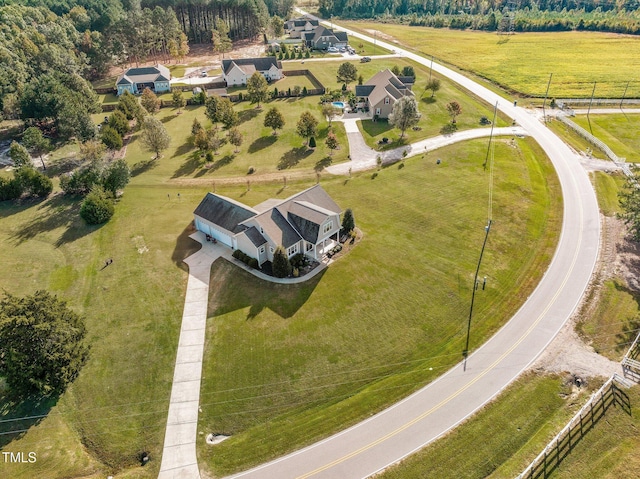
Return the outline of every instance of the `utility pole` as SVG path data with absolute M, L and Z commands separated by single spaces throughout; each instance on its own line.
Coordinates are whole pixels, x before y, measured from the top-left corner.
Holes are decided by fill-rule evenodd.
M 472 296 L 468 320 L 468 324 L 467 331 L 465 347 L 463 351 L 464 363 L 464 369 L 466 372 L 466 362 L 468 354 L 469 349 L 470 335 L 470 331 L 472 316 L 473 309 L 475 297 L 475 293 L 478 286 L 478 276 L 480 267 L 491 226 L 493 220 L 489 219 L 486 227 L 485 228 L 485 236 L 481 251 L 476 270 L 473 285 Z M 486 279 L 483 285 L 483 290 L 486 284 Z
M 590 112 L 592 104 L 594 97 L 596 86 L 597 83 L 594 80 L 594 84 L 591 97 L 589 104 L 587 113 L 587 117 L 590 129 L 591 134 L 593 134 L 593 133 L 590 121 Z
M 549 79 L 545 95 L 545 98 L 543 104 L 543 114 L 544 122 L 546 125 L 547 120 L 546 119 L 546 112 L 545 108 L 549 90 L 552 78 L 553 73 L 551 73 Z
M 496 102 L 494 109 L 494 115 L 493 117 L 491 129 L 489 143 L 486 156 L 485 161 L 483 164 L 483 168 L 486 170 L 487 163 L 489 159 L 490 149 L 491 151 L 492 140 L 495 122 L 496 121 L 497 111 L 498 102 Z
M 629 85 L 630 82 L 628 81 L 625 88 L 620 104 L 620 108 L 622 111 L 623 106 L 623 102 L 624 102 Z
M 430 67 L 429 76 L 429 81 L 431 81 L 432 76 L 432 72 L 433 66 L 434 56 L 432 55 Z

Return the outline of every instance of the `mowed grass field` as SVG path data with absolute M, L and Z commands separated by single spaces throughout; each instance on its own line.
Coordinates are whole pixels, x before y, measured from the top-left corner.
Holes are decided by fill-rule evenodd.
M 635 113 L 625 114 L 622 113 L 618 114 L 604 114 L 579 115 L 572 119 L 577 124 L 584 128 L 611 148 L 615 154 L 626 159 L 627 162 L 632 163 L 640 162 L 640 135 L 637 134 L 640 129 L 640 114 Z
M 640 97 L 640 82 L 637 78 L 637 66 L 640 61 L 640 38 L 635 36 L 590 32 L 520 33 L 508 36 L 479 31 L 438 29 L 403 25 L 341 20 L 340 25 L 371 35 L 367 30 L 377 30 L 393 37 L 400 46 L 409 48 L 440 61 L 488 79 L 506 89 L 526 95 L 544 97 L 550 73 L 554 73 L 549 93 L 549 97 L 591 97 L 593 83 L 597 82 L 596 97 L 622 97 L 627 83 L 631 81 L 626 97 Z
M 475 141 L 439 150 L 440 166 L 432 155 L 407 160 L 405 168 L 390 167 L 381 170 L 373 180 L 370 172 L 348 179 L 325 180 L 322 184 L 342 208 L 352 208 L 365 239 L 320 276 L 302 284 L 285 286 L 265 283 L 223 262 L 214 264 L 211 277 L 210 312 L 203 375 L 199 432 L 228 434 L 232 437 L 216 447 L 198 443 L 200 464 L 217 477 L 265 461 L 323 437 L 364 418 L 438 376 L 461 358 L 473 276 L 487 221 L 487 174 L 482 167 L 487 142 Z M 488 287 L 477 297 L 471 347 L 479 345 L 514 313 L 532 290 L 554 251 L 561 211 L 555 176 L 539 148 L 528 140 L 498 140 L 496 152 L 494 221 L 481 272 L 488 277 Z M 228 187 L 218 192 L 253 205 L 277 193 L 271 185 L 250 190 Z M 289 187 L 291 194 L 307 185 Z M 527 248 L 522 249 L 522 239 L 527 238 Z

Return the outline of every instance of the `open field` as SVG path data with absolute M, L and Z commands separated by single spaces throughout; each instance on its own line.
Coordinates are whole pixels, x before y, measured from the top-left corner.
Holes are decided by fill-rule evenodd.
M 620 157 L 626 158 L 627 162 L 634 163 L 640 162 L 640 136 L 637 134 L 640 129 L 640 115 L 634 114 L 626 115 L 622 113 L 618 114 L 605 114 L 601 115 L 591 114 L 587 119 L 587 115 L 579 115 L 572 119 L 577 124 L 584 128 L 606 144 Z
M 635 36 L 588 32 L 520 33 L 508 36 L 479 31 L 438 29 L 392 24 L 346 21 L 341 20 L 340 25 L 370 34 L 365 31 L 375 29 L 393 37 L 400 46 L 412 49 L 428 57 L 435 56 L 436 60 L 452 65 L 485 78 L 507 89 L 533 96 L 544 96 L 550 73 L 554 75 L 549 93 L 549 97 L 591 97 L 593 82 L 597 82 L 596 97 L 622 97 L 627 82 L 631 80 L 626 98 L 640 98 L 640 83 L 637 79 L 636 66 L 640 60 L 640 38 Z
M 589 150 L 591 152 L 591 156 L 598 159 L 609 161 L 609 159 L 604 152 L 597 148 L 594 148 L 594 146 L 571 128 L 565 124 L 559 121 L 552 120 L 547 122 L 547 126 L 566 143 L 575 150 L 585 156 Z
M 622 173 L 613 174 L 609 174 L 602 172 L 594 172 L 591 176 L 596 192 L 600 209 L 605 216 L 613 216 L 623 211 L 619 204 L 618 193 L 624 185 L 625 177 Z
M 300 285 L 283 286 L 267 284 L 222 262 L 213 265 L 210 298 L 210 314 L 201 395 L 200 431 L 233 435 L 230 439 L 215 447 L 199 444 L 199 460 L 218 476 L 255 464 L 309 443 L 365 417 L 416 389 L 459 361 L 463 344 L 470 287 L 486 221 L 487 179 L 478 158 L 484 158 L 486 141 L 475 141 L 446 148 L 437 153 L 445 162 L 437 167 L 434 156 L 411 158 L 401 170 L 395 166 L 383 169 L 374 180 L 368 172 L 349 179 L 328 179 L 321 183 L 343 208 L 351 207 L 365 239 L 320 277 Z M 495 225 L 502 225 L 489 240 L 483 271 L 490 283 L 477 305 L 472 341 L 475 348 L 513 314 L 537 282 L 553 252 L 560 218 L 555 177 L 539 149 L 528 140 L 497 142 L 496 158 Z M 245 191 L 241 185 L 218 191 L 252 205 L 274 194 L 273 186 Z M 531 247 L 524 253 L 520 242 L 524 236 Z M 278 198 L 290 194 L 278 191 Z

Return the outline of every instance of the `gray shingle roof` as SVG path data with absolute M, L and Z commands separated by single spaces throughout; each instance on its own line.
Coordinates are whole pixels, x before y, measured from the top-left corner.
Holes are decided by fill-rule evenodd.
M 347 33 L 343 31 L 336 31 L 338 32 L 334 32 L 335 37 L 339 40 L 344 42 L 348 41 Z
M 195 210 L 194 214 L 210 222 L 223 228 L 228 231 L 235 233 L 239 232 L 247 228 L 240 225 L 240 223 L 252 217 L 256 216 L 256 211 L 229 198 L 219 195 L 208 193 Z
M 259 247 L 267 243 L 267 241 L 257 229 L 253 226 L 244 231 L 244 233 L 255 246 Z
M 357 85 L 355 88 L 355 95 L 358 97 L 368 97 L 374 89 L 376 85 Z
M 260 225 L 264 232 L 276 245 L 276 246 L 281 245 L 287 248 L 300 241 L 301 237 L 290 224 L 282 215 L 276 208 L 264 212 L 253 219 Z
M 233 64 L 237 65 L 242 68 L 244 66 L 253 66 L 258 71 L 268 71 L 274 64 L 278 69 L 282 69 L 282 64 L 274 57 L 262 57 L 258 58 L 254 58 L 232 59 L 222 60 L 222 69 L 225 74 L 227 74 L 233 66 Z
M 162 65 L 155 65 L 157 66 L 149 67 L 131 68 L 127 70 L 121 75 L 118 78 L 116 84 L 151 83 L 149 82 L 164 81 L 169 81 L 171 76 L 168 68 Z

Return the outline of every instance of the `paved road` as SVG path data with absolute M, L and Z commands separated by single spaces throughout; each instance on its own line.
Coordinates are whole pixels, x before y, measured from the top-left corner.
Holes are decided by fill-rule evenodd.
M 556 253 L 540 284 L 513 318 L 491 339 L 469 357 L 465 371 L 461 363 L 426 387 L 382 412 L 357 425 L 306 448 L 233 477 L 238 478 L 286 479 L 291 478 L 339 478 L 344 479 L 369 477 L 423 447 L 463 421 L 494 397 L 520 374 L 549 344 L 575 309 L 588 283 L 594 268 L 599 246 L 600 227 L 597 202 L 589 180 L 576 155 L 554 134 L 524 110 L 474 82 L 440 65 L 434 64 L 434 70 L 449 77 L 491 104 L 498 102 L 499 109 L 514 119 L 534 137 L 551 158 L 560 180 L 564 197 L 564 222 Z M 402 51 L 403 55 L 427 66 L 431 61 L 407 51 Z M 399 50 L 397 46 L 378 41 L 382 47 Z M 350 35 L 370 41 L 368 37 L 347 30 Z M 509 227 L 503 224 L 495 224 L 494 228 Z

